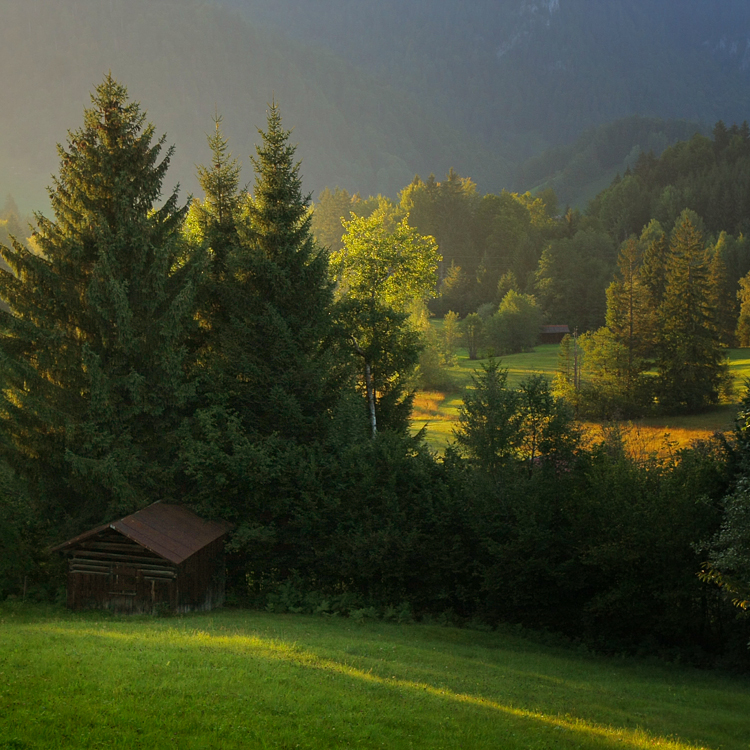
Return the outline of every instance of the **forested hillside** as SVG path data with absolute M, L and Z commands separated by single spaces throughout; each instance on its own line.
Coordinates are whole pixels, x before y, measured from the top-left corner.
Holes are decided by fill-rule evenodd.
M 711 137 L 696 135 L 669 148 L 658 159 L 652 154 L 642 154 L 635 164 L 592 201 L 588 214 L 601 221 L 615 240 L 622 241 L 632 234 L 639 234 L 650 219 L 656 219 L 667 227 L 671 226 L 683 209 L 690 208 L 702 218 L 709 233 L 715 234 L 724 231 L 734 234 L 746 234 L 750 225 L 750 213 L 748 201 L 750 194 L 750 129 L 746 121 L 729 125 L 721 121 L 714 126 Z
M 516 169 L 515 186 L 519 191 L 553 189 L 560 205 L 583 209 L 600 192 L 610 185 L 615 176 L 631 169 L 642 153 L 652 153 L 657 157 L 668 147 L 680 141 L 688 140 L 697 133 L 708 134 L 709 128 L 696 122 L 677 120 L 667 121 L 635 115 L 586 130 L 572 143 L 554 147 L 528 159 Z
M 370 4 L 335 0 L 307 3 L 296 0 L 223 0 L 273 24 L 278 30 L 336 52 L 353 64 L 372 72 L 394 89 L 408 92 L 420 103 L 432 105 L 432 116 L 447 116 L 464 131 L 478 134 L 484 143 L 515 160 L 538 152 L 545 146 L 572 142 L 586 129 L 634 114 L 669 119 L 685 119 L 709 123 L 745 119 L 749 104 L 747 42 L 750 31 L 750 10 L 743 0 L 729 0 L 718 5 L 704 0 L 671 1 L 655 0 L 617 0 L 605 3 L 588 0 L 481 0 L 468 4 L 447 0 L 391 0 Z

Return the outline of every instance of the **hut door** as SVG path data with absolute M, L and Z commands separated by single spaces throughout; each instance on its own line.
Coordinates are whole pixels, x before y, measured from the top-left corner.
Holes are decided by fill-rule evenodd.
M 119 564 L 112 566 L 112 571 L 110 581 L 110 593 L 129 596 L 135 596 L 137 593 L 137 568 Z

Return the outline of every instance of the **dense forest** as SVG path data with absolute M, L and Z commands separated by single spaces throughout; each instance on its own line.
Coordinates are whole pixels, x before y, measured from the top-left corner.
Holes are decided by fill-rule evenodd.
M 691 409 L 716 403 L 729 393 L 724 349 L 750 343 L 750 248 L 747 243 L 750 160 L 750 133 L 747 124 L 727 126 L 720 120 L 709 137 L 698 134 L 665 149 L 658 157 L 653 151 L 641 154 L 591 202 L 585 212 L 569 209 L 562 214 L 555 192 L 549 187 L 535 193 L 478 194 L 474 182 L 451 171 L 443 181 L 416 178 L 399 193 L 399 202 L 354 196 L 341 189 L 322 191 L 314 209 L 313 230 L 321 243 L 335 249 L 341 245 L 341 219 L 348 214 L 364 215 L 387 202 L 394 214 L 406 216 L 420 232 L 435 237 L 443 257 L 439 269 L 439 294 L 429 305 L 436 315 L 456 314 L 472 331 L 474 355 L 484 351 L 500 355 L 532 348 L 536 339 L 521 332 L 537 330 L 540 323 L 568 325 L 571 331 L 583 334 L 577 344 L 581 357 L 572 391 L 572 364 L 563 358 L 560 390 L 582 413 L 602 417 L 643 415 L 649 411 Z M 676 377 L 688 388 L 690 365 L 704 373 L 689 393 L 676 396 Z M 692 298 L 695 304 L 679 311 Z M 680 329 L 670 324 L 679 319 Z
M 748 667 L 750 556 L 747 490 L 749 399 L 744 399 L 733 436 L 712 439 L 667 456 L 631 456 L 615 426 L 595 443 L 584 442 L 570 403 L 543 378 L 531 376 L 514 390 L 496 359 L 485 361 L 463 403 L 453 446 L 439 458 L 408 430 L 415 368 L 426 348 L 427 303 L 444 305 L 449 281 L 473 303 L 445 320 L 463 318 L 467 339 L 488 321 L 472 305 L 489 305 L 499 336 L 507 319 L 577 292 L 540 293 L 567 283 L 564 262 L 579 257 L 602 266 L 598 277 L 585 270 L 588 285 L 609 283 L 617 263 L 644 233 L 631 237 L 628 181 L 642 180 L 657 207 L 670 185 L 684 198 L 702 195 L 703 168 L 735 180 L 747 145 L 746 127 L 715 127 L 714 140 L 698 137 L 654 157 L 646 157 L 595 201 L 586 215 L 558 210 L 554 193 L 478 195 L 473 182 L 451 171 L 445 181 L 413 179 L 395 201 L 330 191 L 311 209 L 279 106 L 271 103 L 253 161 L 255 178 L 247 190 L 219 113 L 208 127 L 208 159 L 195 171 L 202 197 L 188 200 L 168 188 L 173 151 L 120 83 L 109 74 L 95 90 L 81 126 L 69 131 L 49 194 L 51 213 L 38 212 L 32 237 L 13 235 L 1 248 L 0 375 L 3 385 L 0 407 L 0 593 L 48 599 L 60 595 L 61 561 L 45 552 L 51 544 L 158 500 L 178 502 L 236 525 L 228 544 L 228 581 L 232 602 L 288 611 L 431 619 L 487 627 L 503 621 L 555 630 L 606 651 L 635 651 L 742 669 Z M 643 256 L 663 263 L 663 303 L 657 307 L 678 343 L 680 258 L 701 269 L 718 245 L 703 240 L 717 230 L 712 213 L 689 201 L 680 211 L 663 215 L 664 233 L 648 233 Z M 611 291 L 587 310 L 591 330 L 610 319 Z M 339 221 L 341 232 L 326 245 L 315 240 Z M 10 202 L 4 209 L 5 232 L 18 212 Z M 730 213 L 733 233 L 742 228 L 742 213 Z M 687 154 L 703 155 L 700 169 Z M 353 209 L 342 215 L 325 204 Z M 694 379 L 705 387 L 705 367 Z

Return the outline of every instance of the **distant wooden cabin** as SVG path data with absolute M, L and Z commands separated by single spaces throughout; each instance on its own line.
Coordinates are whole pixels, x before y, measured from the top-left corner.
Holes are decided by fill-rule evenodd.
M 568 325 L 543 325 L 540 329 L 539 340 L 541 344 L 559 344 L 565 336 L 570 334 L 570 330 Z
M 182 506 L 156 503 L 115 522 L 97 527 L 54 548 L 68 557 L 67 604 L 70 609 L 107 609 L 127 613 L 148 613 L 161 610 L 180 612 L 207 610 L 223 605 L 224 597 L 224 540 L 232 525 L 222 521 L 206 521 Z

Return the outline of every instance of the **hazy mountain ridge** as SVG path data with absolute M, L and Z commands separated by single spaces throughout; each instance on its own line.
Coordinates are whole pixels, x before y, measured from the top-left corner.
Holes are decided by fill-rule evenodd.
M 742 59 L 721 52 L 721 40 L 726 38 L 729 52 L 742 47 L 739 41 L 750 34 L 750 5 L 739 0 L 727 0 L 718 7 L 707 0 L 616 0 L 605 3 L 588 0 L 478 0 L 466 6 L 453 0 L 383 0 L 376 4 L 351 3 L 346 0 L 320 0 L 313 4 L 295 0 L 222 0 L 300 39 L 335 51 L 351 63 L 379 75 L 394 88 L 408 91 L 451 117 L 457 126 L 480 135 L 485 142 L 511 158 L 530 156 L 544 147 L 573 141 L 585 129 L 629 115 L 714 122 L 719 119 L 742 121 L 750 109 L 750 88 Z
M 535 0 L 524 0 L 517 12 L 518 19 L 515 27 L 511 26 L 510 38 L 498 45 L 495 56 L 499 59 L 532 38 L 537 26 L 550 28 L 552 21 L 552 15 L 560 9 L 559 0 L 544 0 L 540 2 Z
M 611 0 L 476 0 L 467 6 L 452 0 L 381 0 L 376 4 L 337 0 L 213 0 L 101 1 L 0 0 L 3 75 L 0 80 L 0 196 L 12 191 L 24 210 L 44 205 L 49 175 L 57 170 L 56 142 L 64 142 L 66 129 L 78 127 L 91 90 L 108 69 L 120 78 L 177 150 L 168 180 L 196 192 L 195 163 L 209 157 L 204 136 L 217 109 L 223 116 L 232 151 L 245 165 L 244 179 L 250 180 L 249 159 L 269 100 L 279 100 L 286 127 L 293 127 L 308 191 L 337 186 L 367 194 L 395 194 L 417 174 L 442 176 L 452 167 L 477 181 L 480 192 L 554 184 L 564 191 L 564 202 L 575 202 L 625 162 L 633 148 L 669 145 L 659 133 L 617 143 L 618 161 L 597 175 L 597 160 L 577 147 L 582 133 L 633 115 L 670 121 L 685 120 L 710 128 L 717 119 L 741 122 L 750 113 L 750 3 L 728 0 L 717 6 L 704 0 Z M 565 153 L 578 160 L 569 169 L 562 159 Z M 549 159 L 538 157 L 549 148 L 557 149 Z M 533 158 L 533 168 L 519 168 Z
M 695 0 L 671 5 L 660 0 L 636 0 L 627 4 L 619 3 L 644 27 L 652 20 L 663 37 L 684 50 L 705 51 L 727 68 L 746 73 L 750 72 L 750 15 L 746 3 L 728 2 L 719 7 L 707 0 Z M 551 30 L 553 39 L 556 34 L 567 33 L 569 26 L 584 20 L 582 12 L 590 13 L 595 6 L 590 0 L 581 2 L 574 0 L 522 0 L 517 11 L 508 13 L 508 25 L 511 30 L 511 41 L 502 41 L 497 52 L 498 59 L 522 43 L 543 43 L 548 40 L 540 40 L 535 35 L 544 30 Z M 599 4 L 596 12 L 617 13 L 617 3 L 611 3 L 608 9 Z M 672 9 L 665 14 L 665 8 Z
M 5 55 L 0 87 L 0 197 L 11 191 L 24 211 L 46 206 L 45 187 L 58 166 L 57 143 L 65 143 L 66 131 L 79 127 L 92 90 L 108 70 L 128 87 L 131 96 L 142 103 L 158 134 L 167 133 L 167 143 L 177 146 L 167 181 L 181 184 L 185 192 L 198 192 L 194 165 L 210 157 L 205 138 L 216 110 L 222 115 L 231 150 L 244 166 L 243 180 L 253 181 L 249 162 L 268 104 L 274 98 L 279 102 L 286 127 L 293 128 L 306 189 L 314 192 L 327 185 L 340 185 L 354 191 L 394 194 L 418 173 L 446 172 L 452 165 L 482 182 L 486 189 L 500 189 L 510 174 L 499 156 L 427 114 L 406 95 L 323 50 L 314 50 L 243 17 L 227 8 L 191 0 L 129 0 L 109 3 L 87 0 L 60 3 L 55 0 L 0 0 L 0 45 Z
M 712 39 L 707 40 L 704 44 L 710 49 L 715 58 L 721 61 L 725 61 L 733 65 L 743 72 L 747 73 L 750 72 L 750 37 L 734 37 L 722 36 L 718 40 Z

